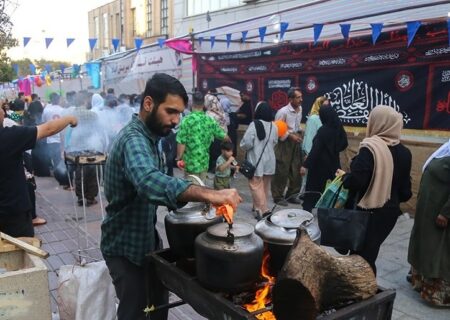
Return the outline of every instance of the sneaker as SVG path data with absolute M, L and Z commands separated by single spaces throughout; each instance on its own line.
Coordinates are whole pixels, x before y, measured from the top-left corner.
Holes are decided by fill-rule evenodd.
M 274 199 L 274 203 L 281 206 L 288 206 L 289 203 L 284 199 Z

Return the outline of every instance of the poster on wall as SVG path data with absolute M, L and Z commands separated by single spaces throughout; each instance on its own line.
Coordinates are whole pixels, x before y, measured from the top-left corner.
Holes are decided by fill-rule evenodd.
M 225 85 L 235 89 L 247 91 L 251 95 L 253 108 L 261 99 L 267 101 L 275 112 L 288 103 L 287 90 L 291 87 L 299 87 L 303 93 L 303 114 L 305 119 L 315 99 L 319 96 L 326 95 L 338 113 L 342 122 L 348 126 L 366 126 L 369 113 L 375 106 L 382 104 L 390 106 L 402 114 L 404 118 L 404 127 L 408 129 L 450 130 L 450 53 L 446 22 L 421 26 L 414 40 L 413 45 L 406 48 L 406 30 L 396 30 L 383 33 L 374 46 L 370 36 L 323 42 L 315 46 L 311 43 L 290 43 L 242 52 L 205 54 L 198 55 L 198 87 L 203 91 Z

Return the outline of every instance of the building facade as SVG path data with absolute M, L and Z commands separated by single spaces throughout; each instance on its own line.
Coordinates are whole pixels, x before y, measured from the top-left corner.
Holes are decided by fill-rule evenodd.
M 116 0 L 88 12 L 89 32 L 89 38 L 97 38 L 95 48 L 89 53 L 88 60 L 105 57 L 119 51 L 124 51 L 135 48 L 135 38 L 139 38 L 143 39 L 143 46 L 156 42 L 158 38 L 168 38 L 172 37 L 172 0 Z M 120 48 L 115 50 L 111 40 L 115 38 L 120 40 Z

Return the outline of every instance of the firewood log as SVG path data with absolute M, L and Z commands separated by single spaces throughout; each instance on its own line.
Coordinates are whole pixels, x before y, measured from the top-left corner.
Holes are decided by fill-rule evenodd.
M 295 242 L 286 259 L 284 266 L 280 272 L 272 292 L 273 296 L 274 313 L 277 320 L 294 319 L 298 320 L 302 319 L 309 320 L 315 319 L 321 313 L 332 308 L 337 308 L 346 304 L 366 299 L 376 294 L 377 288 L 376 278 L 369 264 L 361 257 L 357 255 L 343 256 L 334 256 L 318 245 L 313 242 L 305 231 L 300 231 Z

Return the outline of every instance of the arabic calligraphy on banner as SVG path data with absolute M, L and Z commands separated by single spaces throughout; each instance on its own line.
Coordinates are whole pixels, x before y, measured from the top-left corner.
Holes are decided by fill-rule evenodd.
M 387 105 L 393 107 L 398 112 L 402 113 L 405 126 L 411 121 L 411 119 L 406 112 L 402 112 L 397 102 L 388 94 L 362 81 L 357 81 L 353 78 L 352 80 L 336 88 L 330 92 L 326 93 L 330 100 L 330 104 L 335 108 L 341 120 L 345 124 L 367 124 L 368 117 L 371 110 L 378 105 Z

